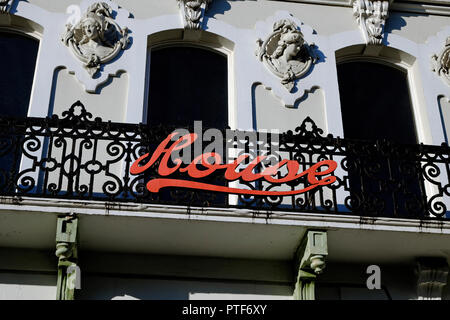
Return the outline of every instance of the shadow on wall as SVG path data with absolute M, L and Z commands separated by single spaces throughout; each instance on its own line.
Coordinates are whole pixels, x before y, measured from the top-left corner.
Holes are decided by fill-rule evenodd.
M 57 281 L 57 272 L 35 272 L 15 271 L 10 272 L 4 272 L 0 273 L 0 284 L 5 285 L 30 286 L 37 286 L 56 287 Z
M 389 35 L 395 30 L 401 31 L 402 29 L 408 25 L 407 21 L 403 18 L 408 18 L 413 17 L 422 18 L 430 16 L 428 14 L 420 13 L 422 14 L 406 13 L 405 12 L 399 13 L 395 12 L 395 13 L 391 12 L 386 22 L 384 30 L 384 37 L 383 41 L 386 45 L 390 44 L 388 40 Z
M 309 96 L 316 93 L 316 90 L 320 90 L 321 89 L 317 86 L 313 86 L 310 90 L 305 90 L 305 94 L 295 102 L 294 107 L 294 109 L 298 109 L 301 104 L 308 99 Z
M 231 9 L 231 6 L 229 2 L 244 1 L 246 0 L 216 0 L 211 3 L 208 10 L 207 16 L 209 17 L 213 17 L 217 14 L 222 14 L 222 15 L 227 11 Z M 255 1 L 257 0 L 253 0 L 251 1 Z
M 438 96 L 437 101 L 438 99 L 439 112 L 440 112 L 442 128 L 443 128 L 443 132 L 445 140 L 444 142 L 448 144 L 449 144 L 448 135 L 449 137 L 450 131 L 450 99 L 444 96 Z
M 400 30 L 407 25 L 406 20 L 402 17 L 403 16 L 410 16 L 410 15 L 402 13 L 402 14 L 402 16 L 401 16 L 399 15 L 392 16 L 392 14 L 389 16 L 386 22 L 385 29 L 385 33 L 390 33 L 394 30 Z
M 223 15 L 224 15 L 227 10 L 228 12 L 231 8 L 231 6 L 229 2 L 234 1 L 232 2 L 239 1 L 246 1 L 244 0 L 217 0 L 212 2 L 209 6 L 207 13 L 204 18 L 204 22 L 205 30 L 209 29 L 208 28 L 208 22 L 209 18 L 214 18 L 216 14 Z M 253 1 L 257 1 L 255 0 L 250 0 Z
M 295 94 L 299 93 L 299 84 L 302 80 L 303 79 L 307 78 L 314 70 L 315 69 L 317 64 L 324 63 L 326 62 L 327 56 L 315 45 L 310 45 L 313 50 L 316 60 L 316 62 L 312 64 L 312 66 L 308 71 L 308 72 L 299 78 L 295 80 L 295 85 L 291 93 Z M 300 97 L 297 101 L 294 106 L 294 108 L 297 108 L 300 100 L 303 101 L 307 98 L 308 91 L 309 92 L 313 92 L 315 87 L 314 87 L 309 90 L 305 90 L 305 91 L 304 95 Z M 306 98 L 305 97 L 306 94 Z
M 316 286 L 316 299 L 321 300 L 413 300 L 417 299 L 417 279 L 414 270 L 415 266 L 413 264 L 409 265 L 379 264 L 375 260 L 364 264 L 352 263 L 328 263 L 326 271 L 319 277 Z M 367 272 L 367 267 L 374 264 L 379 265 L 381 273 L 381 289 L 367 289 L 367 282 L 369 275 Z
M 82 280 L 82 290 L 78 291 L 77 299 L 137 299 L 152 300 L 156 299 L 179 300 L 206 299 L 210 298 L 217 299 L 236 298 L 263 299 L 289 299 L 292 295 L 293 289 L 290 285 L 272 284 L 265 284 L 254 282 L 243 282 L 219 281 L 171 279 L 132 277 L 123 275 L 117 276 L 86 275 Z

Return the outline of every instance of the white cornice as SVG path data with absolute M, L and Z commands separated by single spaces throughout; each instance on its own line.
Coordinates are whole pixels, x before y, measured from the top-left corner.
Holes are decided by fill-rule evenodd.
M 358 216 L 341 214 L 337 215 L 300 212 L 273 211 L 269 212 L 234 208 L 210 208 L 131 203 L 115 203 L 92 201 L 57 199 L 19 198 L 11 197 L 0 197 L 0 214 L 7 212 L 28 212 L 58 214 L 66 214 L 71 213 L 85 215 L 108 216 L 116 216 L 169 219 L 226 222 L 236 222 L 258 224 L 287 225 L 314 228 L 336 228 L 366 230 L 391 231 L 446 235 L 450 235 L 450 220 L 425 220 Z
M 398 11 L 414 13 L 426 14 L 439 15 L 450 16 L 450 0 L 432 0 L 424 1 L 416 0 L 404 1 L 400 1 L 394 0 L 390 5 L 390 11 Z M 275 1 L 294 2 L 333 6 L 348 7 L 352 7 L 352 0 L 272 0 Z
M 435 5 L 427 3 L 422 3 L 394 2 L 391 6 L 391 10 L 396 11 L 425 14 L 438 15 L 450 16 L 450 2 L 447 0 L 448 5 Z

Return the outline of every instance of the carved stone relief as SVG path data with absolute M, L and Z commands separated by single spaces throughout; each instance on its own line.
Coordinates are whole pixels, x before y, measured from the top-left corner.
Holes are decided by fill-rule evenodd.
M 63 43 L 68 46 L 76 58 L 80 60 L 91 77 L 95 75 L 102 65 L 116 58 L 121 51 L 126 49 L 129 43 L 128 30 L 126 27 L 122 29 L 114 20 L 112 16 L 112 8 L 107 4 L 103 2 L 98 2 L 93 4 L 88 8 L 86 13 L 82 16 L 79 22 L 74 25 L 70 24 L 66 25 L 66 31 L 62 38 Z
M 445 45 L 439 55 L 434 54 L 432 57 L 432 70 L 437 73 L 446 84 L 450 86 L 450 37 L 447 37 Z
M 292 20 L 284 19 L 273 24 L 273 31 L 265 41 L 258 39 L 258 49 L 256 53 L 258 57 L 272 73 L 281 78 L 281 82 L 291 93 L 294 87 L 295 80 L 300 78 L 307 74 L 318 59 L 314 52 L 314 44 L 309 45 L 305 40 L 302 33 Z
M 213 1 L 211 0 L 177 0 L 180 10 L 180 12 L 184 21 L 184 25 L 185 29 L 201 29 L 202 24 L 205 13 L 208 9 L 208 5 Z
M 9 13 L 13 4 L 15 0 L 0 0 L 0 13 Z
M 447 283 L 449 268 L 445 258 L 423 258 L 418 260 L 416 271 L 418 278 L 417 288 L 418 292 L 418 300 L 442 300 L 443 290 Z
M 389 13 L 389 2 L 387 1 L 354 0 L 353 5 L 353 14 L 359 24 L 361 30 L 364 36 L 366 43 L 369 44 L 380 45 L 382 42 L 384 30 L 385 22 L 388 17 Z

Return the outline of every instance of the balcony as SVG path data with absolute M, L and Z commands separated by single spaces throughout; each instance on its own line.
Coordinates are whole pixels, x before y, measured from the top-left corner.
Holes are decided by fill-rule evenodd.
M 105 122 L 98 118 L 94 119 L 81 103 L 77 102 L 59 118 L 55 115 L 51 118 L 0 119 L 0 196 L 13 198 L 17 203 L 27 198 L 97 201 L 111 203 L 139 203 L 166 206 L 227 208 L 248 209 L 256 215 L 269 217 L 274 212 L 293 212 L 316 213 L 328 215 L 348 215 L 428 220 L 445 220 L 449 218 L 448 207 L 450 198 L 449 169 L 450 148 L 446 145 L 438 146 L 422 145 L 400 145 L 385 141 L 360 141 L 323 136 L 323 132 L 308 117 L 295 131 L 272 135 L 262 132 L 239 132 L 224 129 L 220 131 L 224 137 L 220 144 L 225 152 L 224 158 L 228 163 L 240 155 L 249 154 L 247 166 L 256 153 L 268 155 L 278 161 L 283 159 L 294 160 L 298 163 L 300 171 L 306 171 L 320 161 L 332 160 L 337 162 L 337 169 L 328 175 L 336 178 L 332 184 L 312 188 L 307 174 L 285 182 L 276 183 L 274 179 L 245 179 L 241 174 L 236 180 L 224 179 L 224 169 L 217 170 L 199 180 L 179 170 L 169 177 L 182 181 L 200 182 L 204 185 L 224 187 L 224 190 L 250 190 L 242 193 L 208 191 L 203 188 L 166 187 L 157 192 L 150 192 L 146 186 L 148 182 L 161 177 L 158 167 L 162 160 L 158 160 L 143 173 L 132 175 L 129 170 L 139 157 L 147 153 L 151 155 L 158 145 L 175 129 L 168 126 L 150 127 L 145 125 L 125 124 Z M 281 182 L 288 175 L 286 166 L 280 167 L 275 177 Z M 253 173 L 262 173 L 262 163 L 254 166 Z M 192 158 L 199 155 L 195 150 L 190 150 Z M 242 166 L 236 168 L 237 173 L 245 170 Z M 299 193 L 295 190 L 306 190 Z

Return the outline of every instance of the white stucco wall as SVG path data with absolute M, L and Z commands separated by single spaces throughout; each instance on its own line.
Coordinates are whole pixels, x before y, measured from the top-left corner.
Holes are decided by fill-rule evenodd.
M 75 102 L 79 100 L 84 104 L 87 109 L 92 115 L 92 121 L 97 117 L 101 117 L 104 121 L 123 122 L 125 118 L 128 89 L 128 75 L 125 73 L 121 73 L 116 77 L 111 77 L 107 83 L 103 85 L 94 93 L 88 93 L 79 82 L 74 75 L 70 74 L 66 69 L 59 69 L 55 71 L 54 82 L 52 89 L 52 98 L 50 102 L 50 106 L 49 115 L 57 115 L 61 117 L 63 112 L 67 110 Z
M 209 41 L 201 41 L 201 45 L 213 47 L 226 53 L 230 63 L 230 124 L 233 128 L 248 129 L 277 129 L 282 131 L 295 129 L 307 115 L 326 133 L 343 136 L 336 68 L 336 51 L 360 44 L 365 50 L 363 37 L 349 7 L 329 6 L 293 2 L 269 1 L 235 1 L 215 0 L 205 18 L 205 33 Z M 117 0 L 112 2 L 117 13 L 117 22 L 131 30 L 132 43 L 117 60 L 104 66 L 104 70 L 98 79 L 91 79 L 80 63 L 60 41 L 64 26 L 71 14 L 65 11 L 72 5 L 81 5 L 82 11 L 95 0 L 30 0 L 18 2 L 14 17 L 0 15 L 0 27 L 22 31 L 41 40 L 29 112 L 29 116 L 44 117 L 50 114 L 60 114 L 77 100 L 81 100 L 93 116 L 117 122 L 137 123 L 143 121 L 147 95 L 149 38 L 156 33 L 183 28 L 183 23 L 175 0 Z M 385 28 L 384 46 L 377 58 L 391 60 L 408 71 L 420 143 L 441 144 L 450 133 L 450 87 L 431 71 L 430 58 L 441 51 L 450 32 L 450 16 L 406 13 L 397 11 L 391 13 Z M 141 274 L 131 279 L 119 274 L 115 276 L 89 275 L 85 278 L 80 298 L 110 299 L 117 298 L 180 298 L 185 299 L 212 298 L 291 299 L 292 287 L 287 284 L 262 284 L 257 282 L 235 283 L 228 280 L 201 280 L 189 278 L 168 280 Z M 323 58 L 308 76 L 299 80 L 297 84 L 299 90 L 291 94 L 280 84 L 280 80 L 268 71 L 255 56 L 256 40 L 265 38 L 271 33 L 273 23 L 284 18 L 292 19 L 299 25 L 309 43 L 315 43 Z M 15 266 L 0 274 L 0 299 L 54 299 L 56 292 L 56 277 L 37 268 L 21 269 Z M 402 282 L 392 280 L 392 286 L 398 290 L 396 297 L 408 299 L 413 296 L 413 290 Z M 362 50 L 359 54 L 374 59 L 374 51 Z M 343 293 L 349 298 L 355 294 L 345 288 Z M 199 66 L 199 72 L 208 72 L 207 66 Z M 396 270 L 391 278 L 401 275 L 401 271 Z M 330 273 L 341 280 L 341 273 Z M 383 94 L 377 91 L 374 83 L 374 94 Z M 187 35 L 180 31 L 180 39 Z
M 304 98 L 304 93 L 315 87 L 321 88 L 324 102 L 323 128 L 326 132 L 343 137 L 335 61 L 335 51 L 353 45 L 364 44 L 363 37 L 350 7 L 317 5 L 313 4 L 283 1 L 237 1 L 215 0 L 205 16 L 204 27 L 208 32 L 229 40 L 234 48 L 229 52 L 230 70 L 230 127 L 244 129 L 255 129 L 255 118 L 260 123 L 271 122 L 268 113 L 255 114 L 260 110 L 266 111 L 267 107 L 253 105 L 252 101 L 264 101 L 271 99 L 271 105 L 293 106 L 301 99 L 304 104 L 316 105 L 315 94 Z M 64 25 L 73 14 L 74 6 L 68 14 L 65 10 L 71 5 L 80 5 L 80 13 L 95 0 L 49 2 L 42 0 L 31 0 L 27 2 L 19 1 L 15 14 L 40 24 L 44 31 L 38 36 L 41 40 L 41 54 L 38 60 L 36 79 L 29 112 L 30 116 L 45 116 L 52 104 L 51 81 L 56 70 L 62 67 L 74 73 L 80 87 L 73 90 L 74 95 L 84 97 L 81 87 L 91 92 L 100 87 L 101 92 L 86 98 L 89 111 L 94 113 L 102 109 L 108 109 L 108 119 L 135 123 L 143 121 L 145 113 L 145 103 L 148 99 L 146 86 L 148 77 L 147 40 L 149 36 L 165 30 L 182 29 L 183 23 L 176 1 L 130 1 L 120 0 L 110 2 L 118 13 L 116 20 L 120 25 L 129 27 L 133 43 L 116 62 L 105 65 L 104 73 L 97 79 L 90 79 L 80 63 L 59 40 L 64 30 Z M 421 142 L 439 144 L 443 141 L 442 129 L 435 126 L 440 116 L 435 87 L 428 80 L 438 83 L 438 78 L 430 69 L 430 55 L 440 51 L 448 34 L 449 16 L 392 11 L 386 23 L 384 44 L 414 57 L 416 61 L 410 69 L 415 108 L 422 110 L 416 113 L 416 125 Z M 315 66 L 310 75 L 297 81 L 298 90 L 291 94 L 281 85 L 279 79 L 268 71 L 256 58 L 254 54 L 257 39 L 267 37 L 274 21 L 289 17 L 299 25 L 308 42 L 314 42 L 324 59 Z M 271 89 L 272 98 L 268 98 L 267 92 L 252 89 L 257 82 Z M 54 94 L 60 98 L 66 94 L 68 85 L 58 85 Z M 124 80 L 123 75 L 112 81 L 108 81 L 108 75 L 117 75 L 124 70 L 129 81 Z M 439 84 L 439 94 L 449 93 L 449 87 Z M 230 50 L 217 40 L 218 49 Z M 68 95 L 65 102 L 66 106 L 73 96 Z M 207 72 L 207 68 L 201 68 L 198 72 Z M 77 87 L 72 80 L 71 88 Z M 62 72 L 57 72 L 59 78 Z
M 253 90 L 256 119 L 255 129 L 259 130 L 263 129 L 270 130 L 278 130 L 282 132 L 289 130 L 293 131 L 299 126 L 306 117 L 310 117 L 316 124 L 320 128 L 326 128 L 325 103 L 323 93 L 321 89 L 314 89 L 304 97 L 304 100 L 297 102 L 293 108 L 287 108 L 269 91 L 261 85 L 256 85 Z
M 50 275 L 30 273 L 31 274 L 23 273 L 14 273 L 2 272 L 0 275 L 0 300 L 56 300 L 56 275 Z

